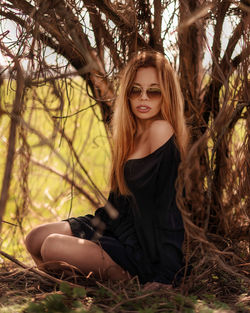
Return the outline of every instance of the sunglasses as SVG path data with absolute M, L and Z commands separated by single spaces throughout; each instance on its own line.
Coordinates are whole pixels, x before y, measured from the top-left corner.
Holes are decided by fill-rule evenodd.
M 146 94 L 149 99 L 153 100 L 160 99 L 162 94 L 160 89 L 156 87 L 151 87 L 147 89 L 146 90 Z M 135 99 L 142 96 L 143 90 L 142 88 L 135 86 L 133 86 L 130 91 L 129 94 L 129 98 L 131 99 Z

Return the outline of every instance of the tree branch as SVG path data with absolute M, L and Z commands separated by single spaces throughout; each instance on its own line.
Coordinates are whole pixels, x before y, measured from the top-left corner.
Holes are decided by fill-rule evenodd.
M 245 25 L 245 21 L 249 23 L 249 19 L 245 18 L 243 19 L 242 19 L 235 29 L 233 33 L 233 34 L 229 40 L 229 41 L 220 65 L 222 73 L 226 76 L 226 73 L 228 73 L 230 68 L 230 61 L 231 57 L 236 45 L 243 34 L 243 32 Z
M 163 48 L 161 35 L 162 23 L 162 5 L 161 0 L 154 0 L 154 25 L 153 34 L 155 46 L 155 49 L 163 53 Z
M 213 58 L 213 69 L 214 69 L 214 67 L 218 66 L 220 53 L 221 51 L 221 36 L 222 28 L 224 21 L 226 13 L 230 5 L 230 1 L 223 1 L 221 2 L 220 2 L 217 9 L 217 13 L 216 24 L 214 28 L 214 35 L 212 48 Z M 215 70 L 213 70 L 212 71 L 213 72 Z
M 45 169 L 50 172 L 62 178 L 63 179 L 75 188 L 80 193 L 86 197 L 90 202 L 93 206 L 94 205 L 96 209 L 100 204 L 100 202 L 96 202 L 91 196 L 88 192 L 87 192 L 66 174 L 63 174 L 56 170 L 32 158 L 31 159 L 32 163 L 40 167 Z
M 185 101 L 186 115 L 189 117 L 195 118 L 195 122 L 197 126 L 202 124 L 201 113 L 203 109 L 200 103 L 200 90 L 203 73 L 202 59 L 203 57 L 204 33 L 204 19 L 201 19 L 207 12 L 210 7 L 203 5 L 201 8 L 201 0 L 197 1 L 187 0 L 180 0 L 180 16 L 178 37 L 178 44 L 180 53 L 179 57 L 180 61 L 179 72 L 180 70 L 180 81 Z M 194 134 L 195 138 L 199 136 L 199 128 L 197 127 L 197 134 Z M 194 107 L 196 108 L 196 113 L 193 108 Z
M 38 40 L 40 39 L 43 43 L 51 48 L 58 53 L 62 55 L 63 55 L 64 51 L 61 48 L 59 44 L 55 44 L 57 43 L 51 39 L 53 38 L 47 36 L 43 33 L 40 31 L 35 31 L 30 29 L 30 25 L 24 20 L 22 19 L 17 15 L 11 12 L 7 12 L 0 10 L 0 16 L 3 16 L 10 20 L 15 22 L 16 24 L 21 26 L 21 27 L 25 28 L 26 31 L 30 31 L 30 32 L 34 37 L 34 38 Z
M 216 117 L 219 110 L 219 92 L 221 88 L 228 79 L 228 75 L 230 74 L 230 69 L 235 68 L 240 63 L 242 58 L 244 59 L 249 51 L 249 47 L 242 51 L 235 59 L 231 61 L 232 54 L 235 48 L 235 47 L 243 33 L 244 28 L 246 22 L 249 23 L 249 19 L 246 15 L 240 22 L 235 29 L 229 41 L 223 57 L 219 65 L 215 61 L 214 66 L 214 70 L 212 74 L 212 80 L 209 86 L 208 86 L 206 94 L 204 96 L 204 101 L 206 105 L 206 109 L 204 115 L 204 119 L 208 122 L 211 110 Z
M 90 80 L 89 85 L 93 95 L 97 100 L 97 102 L 100 106 L 104 123 L 108 123 L 111 115 L 111 107 L 113 103 L 114 95 L 111 85 L 107 77 L 104 69 L 97 55 L 93 52 L 93 48 L 89 44 L 87 36 L 83 33 L 82 28 L 78 20 L 74 16 L 73 12 L 67 8 L 62 4 L 55 3 L 58 7 L 52 7 L 57 11 L 58 15 L 53 17 L 48 15 L 55 12 L 44 7 L 37 8 L 31 5 L 24 0 L 8 0 L 14 3 L 22 12 L 41 26 L 54 40 L 47 36 L 41 31 L 36 35 L 36 39 L 41 39 L 44 44 L 50 46 L 67 59 L 72 66 L 76 68 L 81 76 L 86 80 Z M 25 26 L 26 31 L 34 34 L 32 27 L 27 22 L 23 21 L 20 25 Z M 70 29 L 70 36 L 65 36 L 65 30 Z M 12 17 L 17 23 L 21 20 L 14 17 L 12 13 L 11 19 Z M 64 30 L 63 32 L 60 28 L 63 24 Z M 90 76 L 85 74 L 88 72 L 92 72 Z M 54 44 L 56 40 L 59 44 Z
M 95 6 L 99 8 L 101 12 L 103 12 L 118 28 L 122 31 L 123 35 L 125 35 L 136 32 L 133 26 L 134 25 L 129 24 L 127 20 L 116 12 L 103 1 L 101 0 L 95 0 Z M 148 47 L 149 47 L 145 40 L 144 40 L 142 36 L 137 33 L 137 39 L 139 47 L 143 48 Z M 89 6 L 93 4 L 93 0 L 84 0 L 84 3 Z
M 86 67 L 89 71 L 93 68 L 95 68 L 95 64 L 89 56 L 88 51 L 77 47 L 76 43 L 69 38 L 65 36 L 65 35 L 60 28 L 60 22 L 54 18 L 47 15 L 51 12 L 44 11 L 43 12 L 44 8 L 37 8 L 31 5 L 24 0 L 9 0 L 19 9 L 26 15 L 41 26 L 45 32 L 49 33 L 52 38 L 54 37 L 58 42 L 58 46 L 60 47 L 60 53 L 78 70 Z M 31 31 L 32 24 L 26 28 L 27 32 Z
M 59 279 L 44 272 L 40 270 L 33 267 L 29 267 L 12 256 L 1 250 L 0 249 L 0 254 L 12 262 L 23 268 L 32 272 L 38 275 L 43 278 L 45 278 L 54 283 L 60 284 L 65 281 L 60 279 Z M 82 289 L 82 286 L 74 283 L 68 282 L 66 283 L 73 287 L 81 287 Z M 72 268 L 73 267 L 68 264 L 68 269 Z M 65 263 L 64 263 L 65 265 L 67 264 Z
M 118 53 L 117 52 L 117 48 L 114 44 L 114 41 L 110 33 L 106 28 L 103 21 L 102 20 L 99 13 L 95 8 L 96 7 L 92 6 L 89 11 L 90 19 L 96 39 L 96 43 L 99 51 L 101 50 L 101 46 L 103 49 L 103 45 L 101 44 L 101 40 L 102 38 L 106 46 L 110 51 L 112 58 L 113 61 L 116 68 L 121 68 L 122 64 L 121 60 Z M 103 55 L 103 51 L 102 53 L 98 53 L 98 55 Z
M 250 53 L 250 45 L 247 45 L 247 47 L 241 51 L 242 52 L 238 55 L 233 59 L 232 58 L 231 64 L 233 68 L 237 68 L 240 63 L 241 63 L 249 57 Z
M 24 83 L 24 79 L 21 67 L 16 57 L 0 42 L 0 46 L 1 50 L 5 52 L 15 63 L 15 68 L 17 72 L 16 87 L 16 93 L 12 111 L 11 116 L 11 121 L 8 142 L 8 150 L 6 160 L 4 175 L 2 183 L 2 187 L 0 201 L 0 233 L 1 231 L 2 220 L 4 213 L 8 198 L 8 195 L 10 184 L 12 172 L 14 160 L 16 139 L 16 130 L 18 123 L 17 117 L 21 116 L 22 108 L 23 94 L 25 86 Z

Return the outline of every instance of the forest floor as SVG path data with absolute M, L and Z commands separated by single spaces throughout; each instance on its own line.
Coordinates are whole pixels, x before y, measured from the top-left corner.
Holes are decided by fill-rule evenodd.
M 144 313 L 169 312 L 172 313 L 179 312 L 222 313 L 250 313 L 250 293 L 246 292 L 241 294 L 230 294 L 222 300 L 218 298 L 216 294 L 202 293 L 194 293 L 187 296 L 182 295 L 178 289 L 174 291 L 165 291 L 143 292 L 140 285 L 135 278 L 130 281 L 125 283 L 119 282 L 115 283 L 105 282 L 99 282 L 92 278 L 85 278 L 80 281 L 71 282 L 71 287 L 67 282 L 59 283 L 57 277 L 51 280 L 49 277 L 41 276 L 29 268 L 23 269 L 13 263 L 8 262 L 1 264 L 0 273 L 0 313 L 83 313 L 87 312 L 92 313 L 100 313 L 104 312 L 123 313 L 135 312 Z

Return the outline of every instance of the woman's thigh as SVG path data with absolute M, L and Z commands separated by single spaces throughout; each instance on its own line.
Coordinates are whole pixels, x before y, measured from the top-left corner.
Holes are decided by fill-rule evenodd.
M 64 221 L 60 222 L 57 222 L 40 225 L 33 229 L 27 236 L 25 240 L 25 243 L 28 251 L 32 254 L 36 256 L 40 256 L 41 247 L 44 241 L 47 237 L 48 236 L 52 234 L 62 234 L 72 236 L 72 234 L 70 226 L 68 222 Z
M 41 249 L 41 254 L 44 262 L 62 261 L 74 266 L 78 268 L 82 272 L 86 274 L 92 272 L 97 276 L 104 279 L 110 279 L 114 280 L 127 279 L 131 277 L 125 270 L 112 260 L 110 256 L 102 249 L 100 245 L 91 241 L 71 236 L 56 234 L 52 234 L 47 237 L 44 242 Z

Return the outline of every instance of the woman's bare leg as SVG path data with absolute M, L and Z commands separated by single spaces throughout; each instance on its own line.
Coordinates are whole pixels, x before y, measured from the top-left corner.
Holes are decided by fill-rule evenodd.
M 68 222 L 64 221 L 60 222 L 59 222 L 44 224 L 39 226 L 33 229 L 27 236 L 25 240 L 25 244 L 28 251 L 39 268 L 42 268 L 43 260 L 41 254 L 41 248 L 44 241 L 47 237 L 48 236 L 52 234 L 62 234 L 72 236 L 72 234 L 70 226 Z
M 126 280 L 130 278 L 129 272 L 127 272 L 112 260 L 110 256 L 97 244 L 91 241 L 74 237 L 72 236 L 60 234 L 53 234 L 48 236 L 47 236 L 42 245 L 41 250 L 41 255 L 44 262 L 54 262 L 62 261 L 74 266 L 79 269 L 82 273 L 88 274 L 92 272 L 98 277 L 103 279 L 122 280 Z
M 73 237 L 69 223 L 65 221 L 40 225 L 32 230 L 27 236 L 25 242 L 27 249 L 35 262 L 40 269 L 45 269 L 44 264 L 45 262 L 62 261 L 66 262 L 71 265 L 76 266 L 81 271 L 87 274 L 92 271 L 94 273 L 98 276 L 103 278 L 118 279 L 127 279 L 131 276 L 112 260 L 108 254 L 99 246 L 91 241 Z M 55 268 L 59 267 L 58 262 Z

